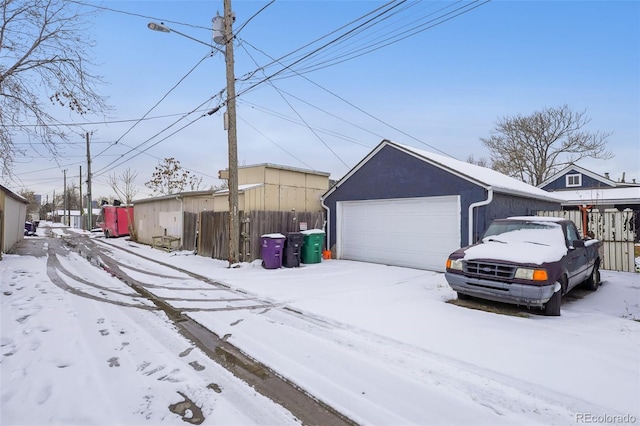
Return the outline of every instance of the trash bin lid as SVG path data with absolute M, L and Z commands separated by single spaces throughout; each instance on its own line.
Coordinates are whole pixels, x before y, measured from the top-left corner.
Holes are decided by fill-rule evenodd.
M 309 230 L 301 231 L 301 233 L 305 235 L 320 234 L 325 234 L 325 232 L 323 230 L 319 229 L 311 229 Z
M 284 239 L 286 238 L 283 234 L 279 233 L 272 233 L 270 234 L 265 234 L 261 236 L 262 238 L 279 239 Z

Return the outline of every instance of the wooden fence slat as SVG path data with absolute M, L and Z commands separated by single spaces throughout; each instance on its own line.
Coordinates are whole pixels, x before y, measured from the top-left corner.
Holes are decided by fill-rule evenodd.
M 601 268 L 607 270 L 612 270 L 630 272 L 635 272 L 634 243 L 637 230 L 635 228 L 635 212 L 628 210 L 623 211 L 591 211 L 587 213 L 587 228 L 594 238 L 603 241 L 604 251 L 604 259 Z M 560 217 L 571 219 L 576 225 L 582 234 L 582 211 L 540 211 L 536 213 L 541 216 Z
M 238 238 L 240 250 L 240 260 L 248 262 L 261 258 L 261 236 L 265 234 L 296 232 L 300 230 L 300 222 L 306 222 L 309 229 L 324 227 L 324 212 L 264 211 L 254 211 L 247 214 L 240 212 L 240 234 Z M 228 260 L 228 222 L 229 218 L 228 212 L 216 212 L 206 211 L 200 213 L 200 231 L 198 235 L 198 255 L 224 260 Z

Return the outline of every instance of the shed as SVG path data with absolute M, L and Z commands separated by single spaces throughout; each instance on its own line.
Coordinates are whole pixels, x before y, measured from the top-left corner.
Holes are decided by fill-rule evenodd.
M 264 163 L 256 165 L 238 167 L 238 209 L 246 215 L 250 212 L 264 211 L 279 212 L 322 212 L 321 197 L 329 187 L 329 173 Z M 185 192 L 133 201 L 136 230 L 138 241 L 152 245 L 154 236 L 163 235 L 175 236 L 181 238 L 180 247 L 193 250 L 196 246 L 196 238 L 201 238 L 201 234 L 196 235 L 198 218 L 205 212 L 229 212 L 228 189 L 215 191 L 203 191 Z M 228 170 L 223 170 L 219 172 L 220 179 L 227 179 Z
M 10 251 L 16 243 L 24 238 L 25 223 L 27 215 L 28 200 L 16 193 L 1 185 L 0 186 L 0 260 L 2 253 Z
M 327 243 L 336 258 L 443 271 L 447 256 L 456 249 L 478 240 L 493 219 L 516 215 L 530 215 L 539 210 L 559 210 L 560 200 L 547 192 L 490 169 L 387 140 L 383 141 L 376 147 L 323 196 L 323 204 L 328 212 Z

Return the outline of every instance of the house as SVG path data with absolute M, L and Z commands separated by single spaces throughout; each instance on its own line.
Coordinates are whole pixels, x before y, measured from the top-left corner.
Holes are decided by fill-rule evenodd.
M 515 215 L 530 215 L 539 210 L 560 209 L 560 200 L 545 191 L 489 169 L 387 140 L 383 141 L 376 147 L 323 196 L 323 204 L 328 211 L 327 244 L 336 258 L 443 271 L 447 257 L 455 249 L 477 241 L 493 219 Z
M 638 210 L 640 206 L 640 183 L 636 183 L 634 178 L 631 182 L 625 182 L 624 175 L 620 181 L 611 180 L 607 172 L 603 177 L 575 164 L 571 164 L 541 183 L 538 187 L 550 192 L 555 192 L 555 195 L 563 199 L 562 205 L 564 209 L 575 209 L 579 206 L 591 206 L 600 210 L 611 209 L 622 210 L 627 209 Z
M 9 252 L 17 242 L 24 238 L 25 223 L 27 215 L 27 208 L 29 203 L 27 199 L 1 185 L 0 186 L 0 260 L 3 253 Z
M 252 212 L 286 212 L 295 217 L 307 217 L 303 213 L 313 213 L 311 217 L 322 216 L 323 211 L 320 199 L 329 187 L 329 173 L 265 163 L 256 165 L 238 167 L 238 210 L 243 213 L 244 226 L 248 226 L 248 214 Z M 229 211 L 228 190 L 184 192 L 134 201 L 137 241 L 152 245 L 155 236 L 172 236 L 180 239 L 179 247 L 189 250 L 198 248 L 199 254 L 212 252 L 200 249 L 196 242 L 207 236 L 202 234 L 213 232 L 207 225 L 203 231 L 203 213 L 221 213 Z M 265 231 L 254 222 L 251 229 L 240 229 L 247 236 L 251 233 L 253 249 L 245 250 L 255 254 L 250 257 L 255 258 L 259 252 L 259 238 L 261 232 L 283 232 L 287 229 L 269 230 Z M 223 170 L 219 172 L 220 179 L 227 179 L 229 170 Z M 310 226 L 322 226 L 322 222 Z M 220 242 L 226 240 L 219 237 Z M 224 219 L 219 223 L 226 223 Z M 218 233 L 211 240 L 217 238 Z
M 636 242 L 640 241 L 640 233 L 636 231 L 640 228 L 640 185 L 633 178 L 631 182 L 626 182 L 624 174 L 619 181 L 611 180 L 608 173 L 602 176 L 574 164 L 571 164 L 541 183 L 538 187 L 547 191 L 553 191 L 554 195 L 562 199 L 562 210 L 576 210 L 583 208 L 591 212 L 633 211 L 634 215 L 633 222 Z
M 85 229 L 87 224 L 86 221 L 88 220 L 86 215 L 86 211 L 57 209 L 47 214 L 47 219 L 57 223 L 61 223 L 65 224 L 74 229 Z M 92 213 L 95 219 L 100 213 L 100 209 L 92 209 Z

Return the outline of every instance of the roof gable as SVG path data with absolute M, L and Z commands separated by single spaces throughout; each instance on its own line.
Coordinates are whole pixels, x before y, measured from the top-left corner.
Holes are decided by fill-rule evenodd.
M 384 140 L 351 170 L 332 188 L 325 194 L 325 198 L 351 176 L 384 147 L 389 146 L 423 161 L 486 189 L 493 189 L 495 192 L 557 202 L 561 200 L 546 191 L 502 174 L 497 171 L 427 151 L 421 150 L 407 145 L 399 144 L 388 140 Z
M 597 181 L 601 182 L 605 185 L 612 187 L 616 187 L 617 183 L 609 178 L 599 175 L 591 171 L 581 167 L 572 163 L 544 181 L 538 185 L 538 188 L 543 188 L 556 181 L 559 179 L 564 179 L 566 175 L 571 174 L 582 174 L 588 176 L 593 179 Z

